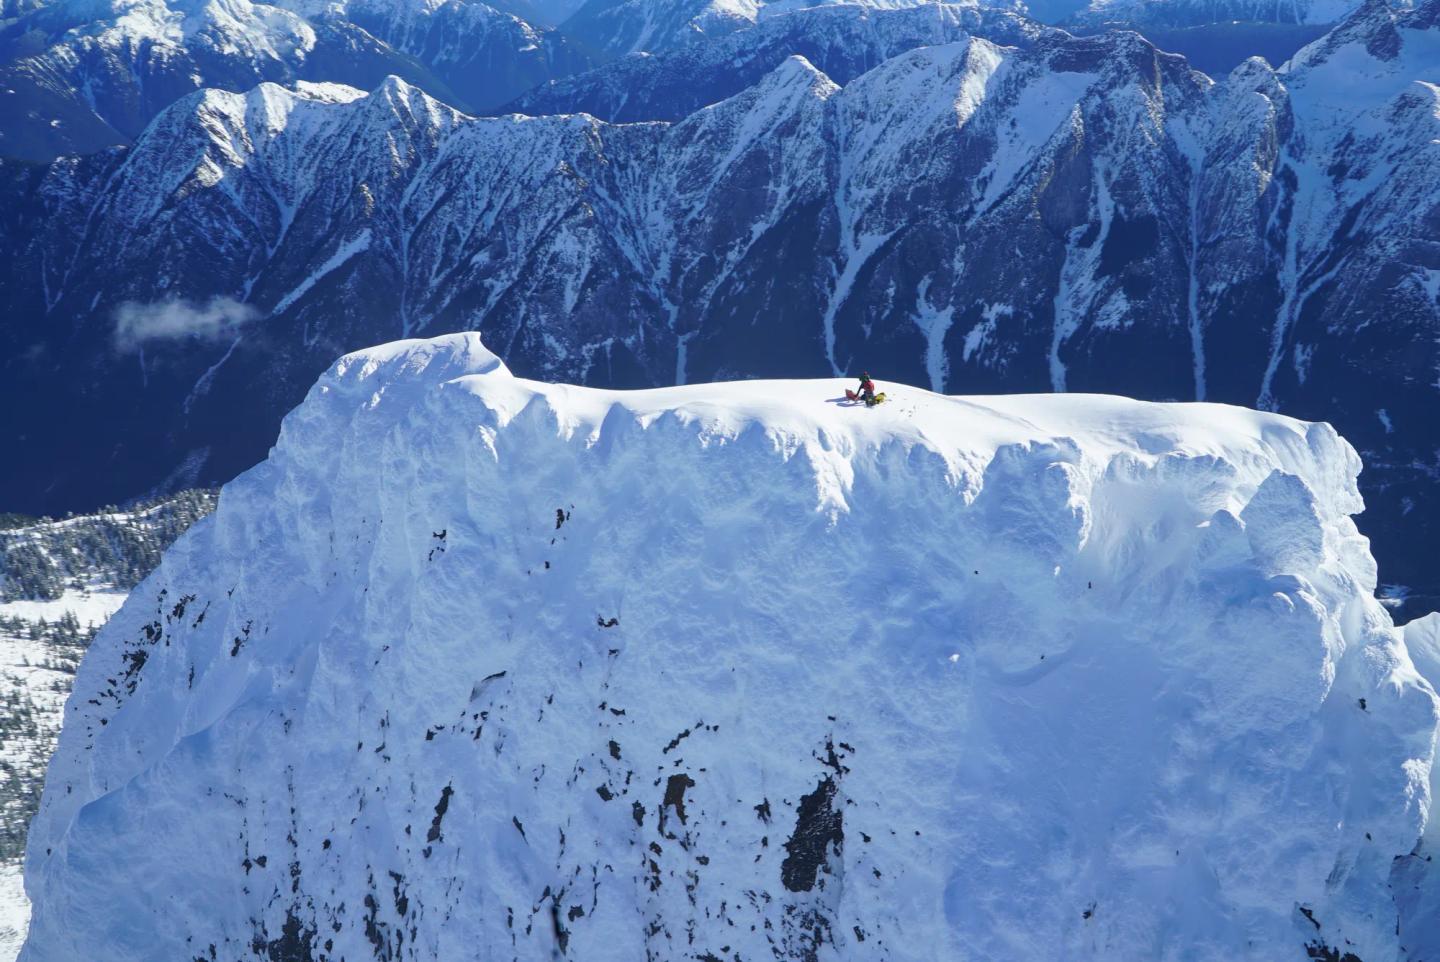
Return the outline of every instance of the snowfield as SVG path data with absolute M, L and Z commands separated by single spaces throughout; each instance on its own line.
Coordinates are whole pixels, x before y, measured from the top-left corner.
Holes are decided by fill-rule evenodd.
M 1410 958 L 1437 901 L 1423 855 L 1438 702 L 1374 594 L 1376 568 L 1356 528 L 1358 456 L 1329 426 L 1214 404 L 1152 404 L 1094 395 L 958 398 L 882 383 L 892 400 L 874 411 L 836 403 L 848 381 L 757 381 L 617 393 L 518 380 L 471 334 L 376 347 L 341 359 L 287 419 L 270 459 L 225 488 L 216 515 L 194 526 L 102 631 L 81 667 L 29 844 L 26 886 L 35 905 L 25 962 L 178 959 L 1001 959 L 1372 960 Z M 1440 669 L 1440 627 L 1410 628 L 1423 670 Z
M 0 959 L 10 962 L 17 957 L 24 940 L 28 922 L 29 903 L 24 894 L 21 868 L 18 864 L 8 863 L 0 866 Z
M 131 588 L 159 565 L 163 551 L 195 520 L 214 510 L 215 492 L 189 491 L 173 497 L 143 502 L 126 511 L 108 510 L 56 520 L 7 518 L 0 528 L 0 709 L 0 962 L 14 962 L 25 938 L 30 910 L 21 875 L 27 830 L 40 802 L 45 772 L 58 740 L 67 699 L 81 658 L 98 629 L 122 606 Z
M 82 627 L 103 624 L 123 603 L 128 593 L 109 584 L 97 583 L 85 589 L 71 589 L 64 592 L 60 598 L 53 600 L 30 600 L 22 599 L 0 603 L 0 617 L 12 617 L 27 621 L 57 621 L 68 613 L 74 616 Z
M 15 962 L 26 934 L 29 905 L 23 887 L 19 850 L 47 764 L 58 737 L 71 678 L 63 668 L 78 659 L 77 653 L 56 649 L 53 639 L 31 637 L 28 632 L 34 623 L 54 624 L 69 615 L 86 631 L 104 622 L 122 604 L 127 593 L 100 582 L 85 589 L 70 589 L 53 601 L 14 600 L 0 603 L 0 703 L 5 707 L 0 718 L 0 857 L 0 962 Z

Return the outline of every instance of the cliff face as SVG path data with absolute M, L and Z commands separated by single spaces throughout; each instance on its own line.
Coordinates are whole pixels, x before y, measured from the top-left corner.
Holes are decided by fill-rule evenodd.
M 30 842 L 27 883 L 37 908 L 24 959 L 593 959 L 1150 957 L 1303 959 L 1342 947 L 1364 958 L 1395 958 L 1414 926 L 1386 886 L 1424 831 L 1437 702 L 1372 593 L 1375 567 L 1355 528 L 1357 456 L 1329 427 L 1218 405 L 1156 405 L 1103 396 L 951 398 L 897 386 L 876 410 L 839 405 L 841 381 L 762 381 L 616 393 L 514 378 L 473 334 L 378 347 L 340 360 L 288 418 L 270 459 L 225 488 L 217 512 L 190 531 L 101 633 L 82 666 Z

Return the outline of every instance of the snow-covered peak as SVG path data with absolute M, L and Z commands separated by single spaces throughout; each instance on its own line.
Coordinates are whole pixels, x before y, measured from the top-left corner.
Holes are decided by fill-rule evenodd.
M 984 4 L 976 0 L 956 2 L 929 0 L 592 0 L 564 25 L 564 30 L 613 55 L 671 50 L 699 41 L 710 41 L 744 30 L 764 20 L 826 8 L 841 7 L 863 13 L 907 10 L 917 8 L 944 8 L 952 13 L 987 6 L 1018 11 L 1023 7 L 1015 0 Z
M 963 8 L 977 9 L 981 7 L 1010 8 L 1020 11 L 1024 9 L 1019 0 L 995 0 L 989 3 L 978 0 L 765 0 L 758 4 L 757 19 L 770 18 L 818 8 L 842 6 L 864 11 L 893 11 L 940 6 L 956 9 Z
M 1075 3 L 1070 1 L 1030 0 L 1029 7 L 1049 23 L 1058 21 L 1090 27 L 1119 23 L 1162 28 L 1183 28 L 1222 23 L 1285 24 L 1334 24 L 1355 10 L 1357 0 L 1288 0 L 1283 4 L 1260 0 L 1092 0 Z
M 294 83 L 293 89 L 299 94 L 309 100 L 331 103 L 349 103 L 366 95 L 364 91 L 347 85 L 330 82 L 301 81 Z
M 1430 0 L 1414 7 L 1397 7 L 1384 0 L 1369 0 L 1343 24 L 1303 49 L 1277 71 L 1291 106 L 1308 129 L 1305 148 L 1317 155 L 1334 152 L 1323 174 L 1317 169 L 1305 172 L 1317 181 L 1315 190 L 1339 193 L 1354 203 L 1385 186 L 1402 164 L 1423 163 L 1440 134 L 1440 117 L 1434 110 L 1436 85 L 1440 78 L 1440 0 Z
M 764 15 L 756 25 L 722 38 L 656 54 L 640 53 L 615 60 L 594 70 L 533 90 L 514 105 L 524 113 L 547 113 L 581 108 L 612 121 L 677 119 L 743 89 L 799 50 L 818 68 L 842 86 L 900 54 L 916 48 L 956 42 L 975 34 L 1002 45 L 1028 46 L 1046 29 L 1017 13 L 969 5 L 933 3 L 878 11 L 862 5 L 832 4 L 786 10 L 784 15 Z
M 1394 93 L 1396 86 L 1406 84 L 1418 77 L 1440 78 L 1435 64 L 1440 63 L 1440 0 L 1429 0 L 1413 7 L 1396 5 L 1388 0 L 1368 0 L 1337 28 L 1301 50 L 1283 69 L 1293 81 L 1304 79 L 1306 83 L 1324 84 L 1331 96 L 1370 98 Z
M 752 87 L 735 98 L 748 102 L 752 108 L 773 111 L 777 109 L 785 110 L 782 104 L 797 95 L 825 100 L 841 89 L 806 58 L 797 54 L 789 57 Z
M 1255 56 L 1246 59 L 1236 66 L 1223 81 L 1233 88 L 1243 88 L 1254 91 L 1274 91 L 1280 89 L 1274 67 L 1261 57 Z
M 591 0 L 563 24 L 563 31 L 584 43 L 614 56 L 643 51 L 664 50 L 702 39 L 710 39 L 740 30 L 755 22 L 760 4 L 751 0 Z
M 267 82 L 243 94 L 208 88 L 177 101 L 162 114 L 131 153 L 121 172 L 124 182 L 134 183 L 136 207 L 129 213 L 143 218 L 148 207 L 165 203 L 152 189 L 157 184 L 176 184 L 195 175 L 203 185 L 219 183 L 228 167 L 244 167 L 248 156 L 275 147 L 296 163 L 304 162 L 307 146 L 342 119 L 344 111 L 373 100 L 361 91 L 335 84 L 313 85 L 291 89 Z
M 210 88 L 181 99 L 166 110 L 137 142 L 117 174 L 115 209 L 132 224 L 143 226 L 166 201 L 166 197 L 192 179 L 205 189 L 226 183 L 230 192 L 246 191 L 235 175 L 262 159 L 268 170 L 259 186 L 267 204 L 281 203 L 283 216 L 290 218 L 301 199 L 320 186 L 316 172 L 339 141 L 363 154 L 364 170 L 388 170 L 395 158 L 417 149 L 430 150 L 464 119 L 464 115 L 393 75 L 368 93 L 338 84 L 302 84 L 292 88 L 266 83 L 242 94 Z
M 413 119 L 421 119 L 429 125 L 451 125 L 462 115 L 454 108 L 440 102 L 420 88 L 395 75 L 388 75 L 371 94 L 368 101 L 372 109 L 392 113 L 397 116 Z
M 510 373 L 501 360 L 486 347 L 478 334 L 468 332 L 434 338 L 403 340 L 351 353 L 338 360 L 311 392 L 312 399 L 338 392 L 348 401 L 353 401 L 356 390 L 373 392 L 373 407 L 414 404 L 416 392 L 423 392 L 436 384 L 471 375 L 492 375 L 509 378 Z
M 913 169 L 918 159 L 897 148 L 903 144 L 912 144 L 943 129 L 964 126 L 985 100 L 989 83 L 1005 57 L 1007 51 L 979 38 L 954 43 L 920 48 L 894 59 L 883 68 L 869 72 L 847 87 L 845 105 L 859 134 L 850 144 L 860 157 L 874 164 L 894 166 L 897 177 L 904 168 Z M 894 116 L 895 104 L 905 104 L 907 109 Z
M 934 4 L 937 0 L 768 0 L 760 4 L 758 13 L 762 17 L 771 17 L 819 7 L 843 5 L 869 10 L 900 10 Z M 978 0 L 941 0 L 946 6 L 979 6 Z
M 24 961 L 184 959 L 202 945 L 223 959 L 418 957 L 550 958 L 815 958 L 819 943 L 850 959 L 1332 957 L 1394 958 L 1411 924 L 1386 889 L 1393 863 L 1413 850 L 1427 820 L 1437 700 L 1371 592 L 1376 571 L 1355 525 L 1357 456 L 1329 427 L 1226 406 L 1149 404 L 1096 395 L 953 398 L 881 381 L 889 400 L 874 410 L 843 403 L 844 381 L 746 381 L 622 393 L 514 378 L 474 334 L 388 345 L 342 358 L 288 418 L 269 460 L 226 487 L 216 514 L 180 541 L 102 633 L 82 665 L 29 849 L 27 885 L 37 907 Z
M 274 4 L 242 0 L 61 0 L 24 16 L 0 37 L 0 84 L 11 91 L 15 116 L 25 118 L 0 135 L 0 154 L 22 156 L 66 151 L 87 152 L 137 136 L 148 121 L 189 90 L 207 86 L 244 90 L 262 81 L 327 81 L 369 87 L 386 74 L 398 74 L 444 100 L 478 111 L 504 103 L 540 82 L 585 68 L 591 61 L 550 30 L 533 27 L 513 14 L 479 2 L 391 2 L 387 0 L 275 0 Z

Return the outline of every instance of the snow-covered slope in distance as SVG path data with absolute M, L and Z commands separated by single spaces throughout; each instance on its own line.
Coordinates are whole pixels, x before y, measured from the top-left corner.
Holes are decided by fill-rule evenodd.
M 86 153 L 129 141 L 173 101 L 202 87 L 245 91 L 260 82 L 339 82 L 369 88 L 392 73 L 424 86 L 431 94 L 476 111 L 496 107 L 540 82 L 585 68 L 591 62 L 551 29 L 539 28 L 477 0 L 439 2 L 362 0 L 320 4 L 299 0 L 281 0 L 273 4 L 236 0 L 56 0 L 0 27 L 0 156 L 45 161 L 68 152 Z
M 1187 27 L 1226 22 L 1297 24 L 1332 24 L 1341 21 L 1361 5 L 1359 0 L 1221 0 L 1092 0 L 1088 3 L 1067 3 L 1063 0 L 1038 0 L 1036 15 L 1051 9 L 1058 13 L 1067 6 L 1076 12 L 1056 18 L 1044 17 L 1049 21 L 1059 18 L 1062 22 L 1082 26 L 1108 23 L 1127 23 L 1142 29 L 1148 27 Z
M 666 959 L 1255 958 L 1397 958 L 1418 921 L 1400 914 L 1388 888 L 1393 860 L 1410 854 L 1426 825 L 1437 702 L 1372 593 L 1376 568 L 1355 528 L 1357 456 L 1328 426 L 1218 405 L 1157 405 L 1104 396 L 952 398 L 896 386 L 877 410 L 837 404 L 843 381 L 753 381 L 621 393 L 516 379 L 474 334 L 380 347 L 341 359 L 287 420 L 270 459 L 225 488 L 217 514 L 193 528 L 104 630 L 83 664 L 29 848 L 27 883 L 37 906 L 25 962 L 91 959 Z
M 40 800 L 45 771 L 59 735 L 64 707 L 81 654 L 96 630 L 124 602 L 125 592 L 104 584 L 66 591 L 61 598 L 48 602 L 0 602 L 0 741 L 0 962 L 14 962 L 25 938 L 30 908 L 21 880 L 26 831 Z
M 30 906 L 21 885 L 21 864 L 28 826 L 38 806 L 46 768 L 60 731 L 64 703 L 83 652 L 100 626 L 122 605 L 129 591 L 158 565 L 161 552 L 198 518 L 214 509 L 215 492 L 195 491 L 170 499 L 57 520 L 0 516 L 0 732 L 0 962 L 14 962 L 25 935 Z
M 722 38 L 741 32 L 764 20 L 800 11 L 841 6 L 863 11 L 889 11 L 938 6 L 976 7 L 980 0 L 589 0 L 561 25 L 562 32 L 603 59 L 641 52 L 660 52 Z M 983 5 L 1022 11 L 1025 7 L 1015 0 L 997 0 Z
M 58 519 L 0 515 L 0 604 L 6 605 L 6 613 L 29 619 L 46 618 L 52 620 L 67 610 L 75 612 L 84 624 L 86 612 L 70 607 L 65 597 L 72 591 L 98 585 L 124 594 L 158 566 L 162 552 L 186 529 L 215 508 L 215 492 L 200 490 L 140 502 L 123 509 L 112 506 L 92 513 Z M 96 610 L 102 623 L 110 610 Z
M 495 0 L 488 5 L 512 14 L 534 25 L 551 27 L 558 26 L 584 6 L 585 0 Z
M 1346 20 L 1365 4 L 1356 0 L 1110 0 L 1029 0 L 1025 12 L 1042 22 L 1083 34 L 1119 29 L 1135 29 L 1161 48 L 1185 55 L 1196 68 L 1220 79 L 1249 57 L 1260 56 L 1276 66 L 1289 60 L 1299 49 L 1319 38 L 1332 27 Z M 1394 6 L 1403 9 L 1416 5 L 1410 0 L 1394 0 Z
M 561 25 L 562 32 L 576 42 L 609 57 L 644 51 L 661 50 L 733 33 L 754 23 L 763 0 L 590 0 Z
M 533 115 L 582 112 L 613 122 L 680 119 L 751 87 L 791 56 L 801 56 L 841 86 L 886 61 L 920 47 L 960 42 L 974 35 L 1003 46 L 1028 47 L 1048 31 L 1042 25 L 1014 11 L 969 3 L 932 3 L 884 10 L 856 4 L 818 6 L 760 19 L 755 25 L 705 43 L 690 43 L 659 52 L 630 55 L 576 75 L 547 82 L 516 99 L 506 109 Z

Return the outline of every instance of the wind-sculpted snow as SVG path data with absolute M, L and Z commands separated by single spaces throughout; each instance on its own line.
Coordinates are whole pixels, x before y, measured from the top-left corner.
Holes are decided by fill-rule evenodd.
M 1376 569 L 1353 523 L 1359 459 L 1329 426 L 1218 405 L 1158 405 L 1096 395 L 957 398 L 886 384 L 891 400 L 875 410 L 836 404 L 842 381 L 761 381 L 617 393 L 516 379 L 472 334 L 390 345 L 342 358 L 287 419 L 271 458 L 225 488 L 217 513 L 182 539 L 103 631 L 83 663 L 30 845 L 27 881 L 36 909 L 25 961 L 179 959 L 953 959 L 980 958 L 1395 959 L 1425 931 L 1390 896 L 1392 862 L 1426 883 L 1426 863 L 1409 857 L 1425 829 L 1438 705 L 1373 593 Z

